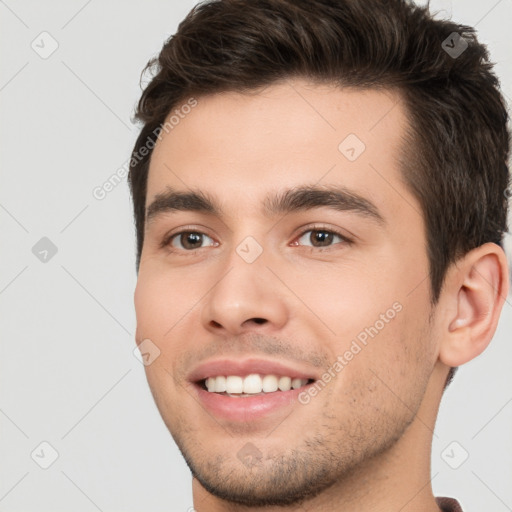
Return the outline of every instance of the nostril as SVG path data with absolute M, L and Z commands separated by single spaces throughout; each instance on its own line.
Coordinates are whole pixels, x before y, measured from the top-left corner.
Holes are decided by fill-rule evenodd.
M 261 324 L 266 322 L 268 320 L 261 318 L 253 318 L 255 319 L 251 319 L 256 323 Z

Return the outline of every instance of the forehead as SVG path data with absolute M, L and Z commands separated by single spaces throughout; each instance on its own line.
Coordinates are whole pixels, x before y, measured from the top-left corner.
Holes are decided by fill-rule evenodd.
M 178 190 L 201 189 L 223 199 L 227 210 L 240 211 L 268 196 L 268 192 L 305 184 L 341 185 L 368 197 L 385 209 L 395 211 L 400 209 L 399 198 L 410 204 L 415 201 L 401 183 L 399 156 L 408 124 L 404 106 L 398 94 L 388 91 L 341 88 L 323 84 L 314 84 L 301 80 L 292 80 L 270 86 L 258 92 L 244 94 L 233 92 L 198 97 L 196 107 L 177 112 L 178 104 L 169 117 L 174 114 L 172 129 L 162 135 L 153 152 L 148 178 L 146 206 L 169 186 Z

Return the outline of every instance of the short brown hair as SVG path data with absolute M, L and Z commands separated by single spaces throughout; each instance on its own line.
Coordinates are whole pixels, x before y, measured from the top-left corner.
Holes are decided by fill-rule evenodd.
M 427 9 L 404 0 L 216 0 L 199 3 L 180 24 L 177 33 L 166 41 L 159 55 L 145 66 L 155 74 L 141 96 L 135 117 L 144 124 L 133 151 L 129 179 L 133 201 L 137 238 L 137 270 L 139 266 L 144 237 L 146 187 L 151 152 L 141 159 L 139 151 L 150 140 L 154 145 L 161 126 L 172 109 L 191 95 L 198 97 L 228 91 L 250 91 L 281 80 L 296 77 L 351 87 L 393 89 L 399 91 L 407 109 L 410 125 L 408 141 L 404 141 L 401 168 L 404 182 L 419 201 L 425 221 L 430 275 L 432 304 L 437 302 L 448 266 L 470 250 L 487 242 L 493 242 L 501 246 L 507 223 L 508 160 L 510 144 L 507 110 L 485 46 L 478 42 L 473 28 L 434 18 Z M 458 55 L 445 50 L 455 47 L 455 41 L 463 51 Z

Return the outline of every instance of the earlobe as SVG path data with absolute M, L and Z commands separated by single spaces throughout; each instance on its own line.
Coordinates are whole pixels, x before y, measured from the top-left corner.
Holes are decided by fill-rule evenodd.
M 471 251 L 462 258 L 450 269 L 447 281 L 447 287 L 444 291 L 450 304 L 451 317 L 446 318 L 447 324 L 440 348 L 439 358 L 446 366 L 457 367 L 473 359 L 485 350 L 493 336 L 497 326 L 500 314 L 508 292 L 508 271 L 506 257 L 503 251 L 497 244 L 487 243 Z

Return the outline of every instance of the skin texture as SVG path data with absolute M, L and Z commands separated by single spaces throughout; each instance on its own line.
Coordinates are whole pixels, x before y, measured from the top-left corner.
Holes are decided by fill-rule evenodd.
M 137 343 L 149 338 L 162 353 L 145 371 L 160 413 L 193 472 L 194 508 L 200 512 L 243 510 L 264 510 L 437 511 L 430 484 L 430 448 L 436 416 L 449 367 L 462 364 L 482 353 L 494 333 L 507 290 L 507 270 L 503 250 L 491 243 L 473 250 L 449 269 L 438 306 L 431 306 L 424 224 L 419 204 L 402 183 L 398 161 L 407 128 L 407 114 L 398 94 L 387 91 L 341 89 L 294 79 L 251 94 L 227 93 L 198 98 L 198 105 L 156 144 L 150 166 L 146 207 L 169 186 L 180 191 L 201 190 L 218 199 L 223 215 L 171 210 L 153 219 L 147 226 L 135 296 Z M 188 375 L 199 363 L 219 357 L 236 359 L 252 357 L 281 362 L 319 377 L 347 350 L 358 335 L 394 306 L 401 310 L 306 404 L 293 402 L 264 417 L 242 423 L 215 417 L 198 401 Z M 384 220 L 383 224 L 353 211 L 339 211 L 325 207 L 267 217 L 261 210 L 266 195 L 305 185 L 344 186 L 372 202 Z M 168 235 L 188 230 L 205 234 L 197 249 L 187 251 L 179 237 L 164 248 L 160 244 Z M 337 147 L 350 134 L 356 134 L 367 148 L 352 162 Z M 264 250 L 253 263 L 246 262 L 235 249 L 250 235 Z M 313 225 L 316 230 L 340 232 L 350 243 L 336 236 L 323 248 L 312 234 Z M 248 443 L 260 453 L 258 463 L 248 467 L 238 455 Z

